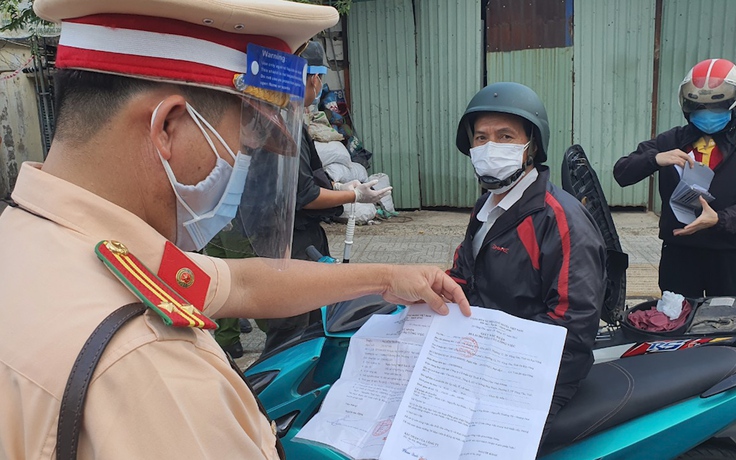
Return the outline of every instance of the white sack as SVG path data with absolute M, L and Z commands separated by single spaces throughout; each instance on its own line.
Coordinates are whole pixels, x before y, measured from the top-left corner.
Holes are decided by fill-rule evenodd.
M 351 180 L 358 180 L 362 183 L 368 182 L 368 175 L 367 171 L 364 166 L 360 164 L 355 162 L 351 162 L 349 166 L 352 176 L 353 176 Z M 374 189 L 378 189 L 375 186 Z
M 354 179 L 352 177 L 352 172 L 349 167 L 343 164 L 339 163 L 331 163 L 333 164 L 324 165 L 323 169 L 329 176 L 333 181 L 338 182 L 345 183 L 349 182 Z
M 347 167 L 349 167 L 352 161 L 350 154 L 346 147 L 339 141 L 323 142 L 316 142 L 315 140 L 314 144 L 323 166 L 327 166 L 333 164 L 341 164 Z M 337 180 L 334 176 L 332 180 Z

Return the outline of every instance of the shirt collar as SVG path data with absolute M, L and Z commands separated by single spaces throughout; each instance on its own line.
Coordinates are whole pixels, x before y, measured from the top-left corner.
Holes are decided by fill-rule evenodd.
M 24 162 L 12 194 L 13 199 L 20 207 L 78 233 L 80 237 L 90 239 L 93 245 L 100 241 L 109 239 L 120 241 L 155 273 L 158 269 L 166 239 L 147 223 L 131 212 L 80 187 L 41 170 L 42 163 Z M 95 251 L 92 246 L 89 251 Z
M 538 178 L 538 172 L 536 168 L 532 168 L 530 172 L 525 174 L 522 178 L 507 194 L 496 206 L 492 202 L 493 194 L 489 194 L 487 200 L 477 214 L 477 219 L 482 222 L 488 221 L 490 213 L 497 208 L 506 211 L 512 207 L 522 196 L 526 189 Z

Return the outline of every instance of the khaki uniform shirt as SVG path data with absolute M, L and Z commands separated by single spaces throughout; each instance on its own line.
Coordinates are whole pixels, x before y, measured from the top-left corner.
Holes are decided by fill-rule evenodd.
M 138 300 L 102 263 L 95 254 L 95 245 L 106 238 L 120 241 L 155 274 L 158 270 L 166 239 L 133 214 L 85 190 L 41 171 L 40 164 L 23 163 L 12 197 L 23 208 L 7 208 L 0 217 L 0 435 L 0 459 L 54 459 L 60 402 L 71 367 L 86 339 L 106 316 L 121 306 Z M 209 332 L 197 329 L 169 327 L 151 310 L 123 327 L 112 340 L 97 367 L 88 394 L 79 447 L 79 459 L 188 459 L 211 458 L 277 459 L 274 436 L 253 395 L 232 368 Z M 223 260 L 188 254 L 211 278 L 204 311 L 211 316 L 223 305 L 230 291 L 230 272 Z

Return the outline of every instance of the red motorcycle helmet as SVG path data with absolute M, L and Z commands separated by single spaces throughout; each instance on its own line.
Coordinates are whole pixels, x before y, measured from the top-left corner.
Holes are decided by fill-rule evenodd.
M 683 112 L 686 116 L 691 113 L 698 110 L 733 110 L 736 105 L 736 65 L 725 59 L 707 59 L 695 65 L 688 73 L 682 82 L 679 89 L 679 102 Z

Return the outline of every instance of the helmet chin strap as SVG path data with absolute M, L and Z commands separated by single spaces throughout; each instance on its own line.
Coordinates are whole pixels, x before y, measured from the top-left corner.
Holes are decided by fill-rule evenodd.
M 493 190 L 500 188 L 505 187 L 511 184 L 519 178 L 524 172 L 529 165 L 533 164 L 534 160 L 532 157 L 528 157 L 528 158 L 524 165 L 515 172 L 506 178 L 502 180 L 491 176 L 479 176 L 479 181 L 484 189 Z

